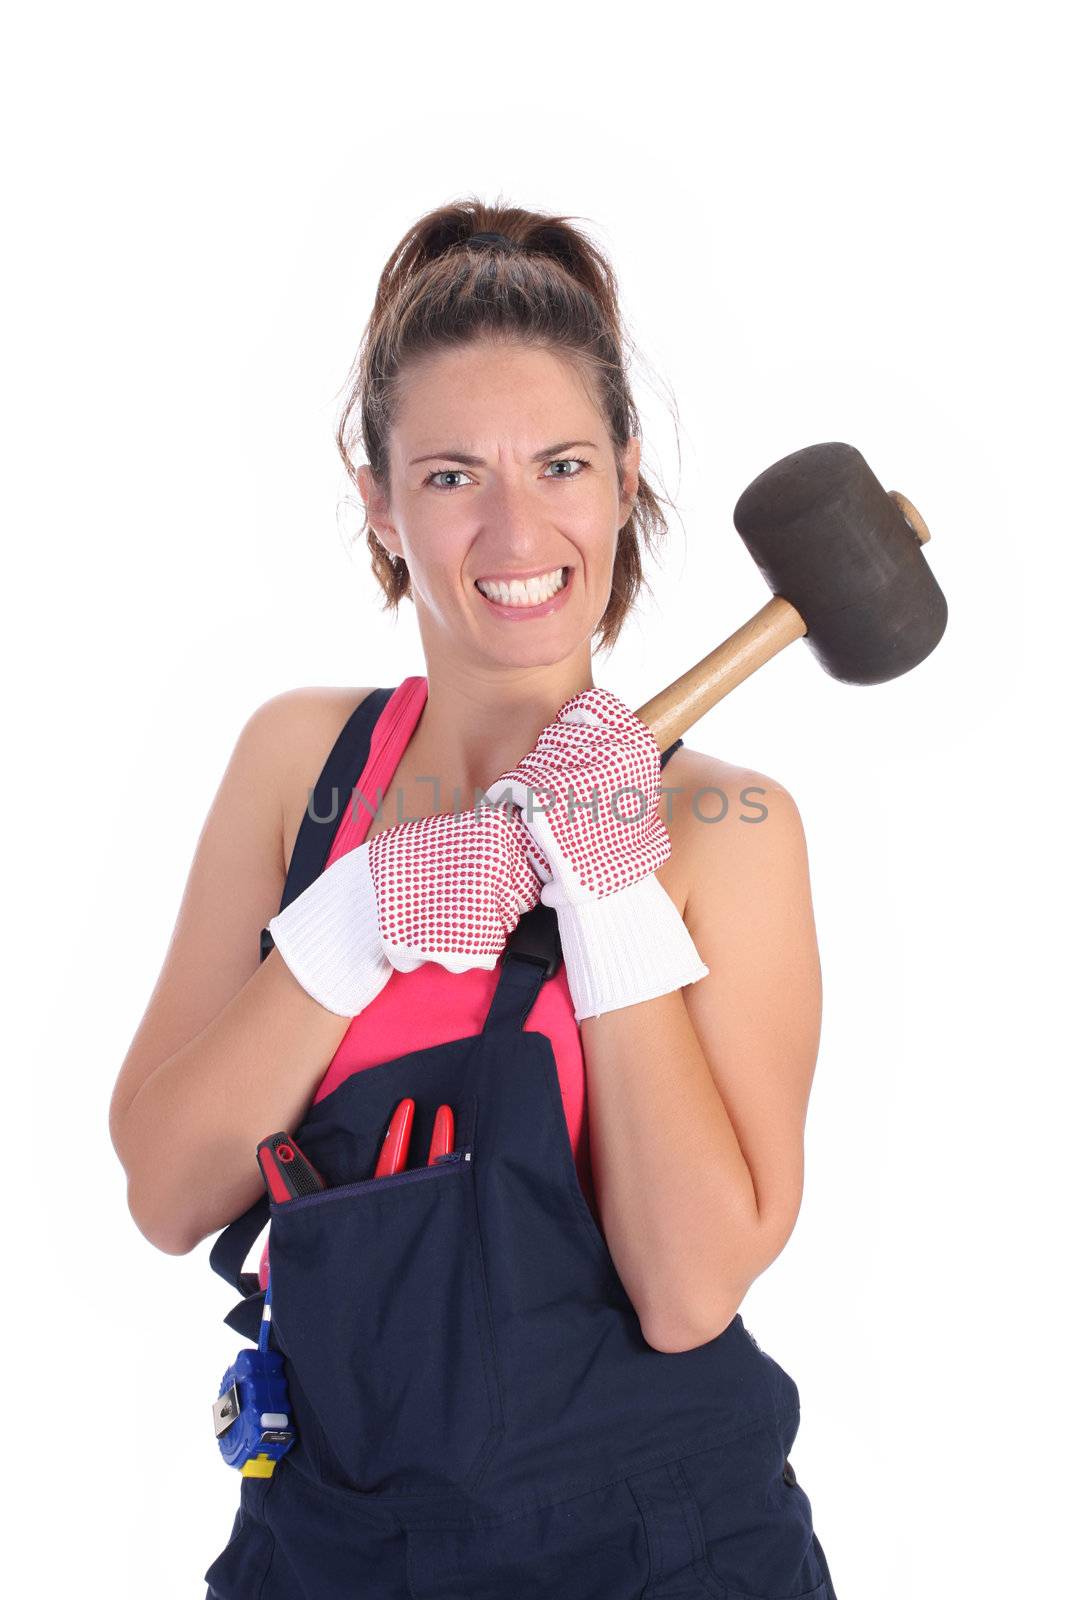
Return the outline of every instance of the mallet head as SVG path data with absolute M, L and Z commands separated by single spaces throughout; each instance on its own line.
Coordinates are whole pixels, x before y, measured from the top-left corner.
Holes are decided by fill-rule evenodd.
M 922 552 L 925 529 L 911 526 L 899 502 L 883 488 L 860 453 L 848 444 L 833 442 L 808 447 L 783 458 L 760 474 L 741 495 L 734 510 L 734 524 L 773 593 L 784 598 L 799 612 L 806 625 L 805 638 L 824 668 L 836 679 L 855 684 L 881 683 L 906 673 L 932 652 L 946 630 L 947 604 Z

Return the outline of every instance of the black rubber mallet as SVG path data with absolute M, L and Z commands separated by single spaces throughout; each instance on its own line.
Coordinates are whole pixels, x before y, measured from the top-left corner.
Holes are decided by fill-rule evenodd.
M 933 651 L 945 631 L 948 607 L 921 548 L 931 536 L 922 518 L 903 494 L 884 490 L 861 454 L 852 446 L 835 442 L 806 447 L 776 462 L 751 483 L 734 506 L 734 523 L 774 597 L 740 629 L 637 711 L 663 751 L 736 686 L 797 638 L 803 636 L 826 671 L 842 682 L 867 685 L 888 681 L 914 668 Z

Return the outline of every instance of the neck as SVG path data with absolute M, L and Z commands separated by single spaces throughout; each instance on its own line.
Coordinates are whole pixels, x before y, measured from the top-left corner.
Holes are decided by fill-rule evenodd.
M 588 649 L 583 654 L 555 665 L 506 669 L 478 668 L 432 663 L 427 665 L 428 695 L 420 720 L 404 755 L 409 772 L 416 774 L 427 797 L 433 792 L 432 810 L 446 812 L 473 808 L 477 795 L 531 751 L 541 730 L 552 721 L 559 707 L 570 697 L 594 685 Z

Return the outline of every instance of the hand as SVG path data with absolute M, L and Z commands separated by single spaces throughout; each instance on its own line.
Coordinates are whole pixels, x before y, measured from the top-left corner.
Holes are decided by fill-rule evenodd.
M 579 1021 L 664 994 L 709 975 L 682 917 L 654 873 L 671 855 L 670 838 L 657 810 L 661 791 L 659 751 L 649 727 L 609 691 L 591 688 L 566 701 L 527 757 L 491 785 L 486 798 L 494 802 L 508 795 L 520 809 L 530 840 L 531 858 L 544 878 L 543 861 L 551 868 L 540 899 L 556 909 L 567 979 Z
M 438 815 L 388 828 L 338 859 L 268 924 L 280 955 L 304 989 L 325 1008 L 341 1016 L 355 1016 L 370 1004 L 395 970 L 410 971 L 430 959 L 456 973 L 476 967 L 492 969 L 519 917 L 538 903 L 541 881 L 528 861 L 528 842 L 518 814 L 509 806 Z
M 521 915 L 538 904 L 542 883 L 528 860 L 527 838 L 517 809 L 502 807 L 435 815 L 412 824 L 399 824 L 376 835 L 368 845 L 368 863 L 378 908 L 378 918 L 385 954 L 394 968 L 407 971 L 431 959 L 456 973 L 476 966 L 491 970 Z
M 532 752 L 492 784 L 485 797 L 495 802 L 508 793 L 518 807 L 530 836 L 550 865 L 551 879 L 541 897 L 548 905 L 578 905 L 619 891 L 661 867 L 671 855 L 670 837 L 657 811 L 661 788 L 659 752 L 650 729 L 622 701 L 608 691 L 594 688 L 571 697 L 539 736 Z

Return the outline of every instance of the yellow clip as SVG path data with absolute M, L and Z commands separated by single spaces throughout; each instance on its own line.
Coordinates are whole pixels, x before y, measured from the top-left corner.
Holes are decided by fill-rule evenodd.
M 245 1463 L 240 1469 L 241 1475 L 259 1478 L 267 1478 L 271 1476 L 276 1464 L 274 1460 L 265 1454 L 261 1454 Z

